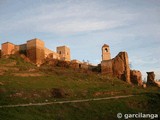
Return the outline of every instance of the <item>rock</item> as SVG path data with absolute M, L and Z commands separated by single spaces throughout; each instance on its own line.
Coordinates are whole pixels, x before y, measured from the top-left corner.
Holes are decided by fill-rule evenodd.
M 4 85 L 1 81 L 0 84 L 0 85 Z
M 143 84 L 142 79 L 142 75 L 140 71 L 136 70 L 131 70 L 130 73 L 130 78 L 132 83 L 138 85 L 138 86 L 142 86 Z
M 63 98 L 67 95 L 63 89 L 57 88 L 52 88 L 51 93 L 54 98 Z

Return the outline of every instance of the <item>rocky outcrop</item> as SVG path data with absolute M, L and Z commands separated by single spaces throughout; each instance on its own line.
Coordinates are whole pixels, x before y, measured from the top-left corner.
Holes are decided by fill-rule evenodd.
M 114 76 L 127 82 L 130 83 L 130 70 L 128 56 L 127 52 L 120 52 L 116 57 L 110 60 L 103 60 L 101 63 L 101 72 L 104 74 L 106 74 Z
M 142 75 L 140 71 L 136 70 L 132 70 L 131 69 L 130 74 L 131 83 L 135 84 L 139 86 L 143 86 L 142 77 Z

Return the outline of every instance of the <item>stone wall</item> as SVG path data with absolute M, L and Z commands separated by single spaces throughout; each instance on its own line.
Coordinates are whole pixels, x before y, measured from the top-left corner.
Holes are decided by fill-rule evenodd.
M 45 56 L 45 58 L 47 58 L 49 54 L 53 52 L 53 51 L 47 48 L 44 48 Z
M 77 60 L 72 60 L 70 63 L 70 67 L 74 69 L 79 69 L 80 67 L 81 62 Z
M 153 86 L 151 85 L 156 86 L 157 85 L 155 81 L 155 76 L 154 72 L 147 72 L 147 85 L 150 86 L 150 85 Z
M 20 54 L 28 55 L 27 54 L 27 44 L 22 44 L 20 45 L 15 45 L 15 53 Z
M 63 46 L 57 47 L 57 52 L 52 51 L 46 48 L 45 49 L 44 42 L 39 39 L 35 38 L 36 39 L 28 40 L 26 44 L 16 45 L 13 44 L 9 42 L 3 43 L 1 48 L 2 48 L 1 54 L 3 55 L 18 54 L 23 54 L 27 57 L 30 58 L 28 59 L 34 63 L 38 64 L 42 64 L 45 58 L 49 58 L 61 60 L 65 61 L 69 61 L 71 60 L 70 55 L 70 48 L 69 48 L 65 46 Z
M 127 52 L 120 52 L 116 57 L 110 60 L 103 60 L 101 63 L 101 72 L 102 74 L 106 74 L 114 76 L 127 82 L 130 83 L 130 70 L 128 56 Z
M 112 65 L 113 59 L 109 60 L 105 60 L 101 62 L 101 73 L 104 74 L 111 75 L 112 77 L 113 73 L 113 69 Z
M 45 58 L 51 58 L 56 59 L 60 59 L 59 56 L 59 54 L 47 48 L 44 49 L 45 54 Z
M 132 83 L 138 85 L 138 86 L 142 86 L 143 84 L 142 79 L 142 75 L 140 71 L 136 70 L 131 70 L 130 73 L 130 78 Z

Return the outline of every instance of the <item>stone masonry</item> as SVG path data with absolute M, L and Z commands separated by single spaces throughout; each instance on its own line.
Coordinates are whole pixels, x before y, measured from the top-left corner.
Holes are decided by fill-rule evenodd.
M 136 70 L 131 70 L 130 73 L 130 78 L 132 83 L 138 85 L 138 86 L 142 86 L 143 84 L 142 79 L 142 75 L 140 71 Z
M 8 42 L 3 43 L 1 46 L 2 50 L 1 48 L 1 57 L 6 56 L 14 54 L 23 54 L 27 56 L 25 57 L 28 57 L 30 61 L 31 61 L 36 64 L 39 65 L 43 63 L 45 58 L 51 58 L 60 60 L 69 61 L 70 61 L 70 49 L 68 47 L 64 46 L 57 47 L 57 52 L 52 51 L 47 48 L 45 48 L 45 43 L 41 40 L 36 38 L 34 39 L 28 40 L 27 43 L 19 45 L 16 45 L 12 43 Z
M 30 60 L 31 61 L 39 65 L 43 63 L 45 58 L 44 49 L 44 42 L 38 39 L 33 39 L 28 41 L 27 42 L 27 56 Z
M 59 54 L 60 60 L 69 61 L 70 61 L 70 49 L 66 46 L 60 46 L 58 47 L 57 48 L 57 53 Z
M 104 44 L 102 47 L 102 54 L 101 69 L 101 73 L 104 74 L 105 74 L 116 77 L 125 81 L 128 83 L 137 84 L 135 85 L 142 86 L 143 84 L 142 79 L 142 75 L 140 71 L 136 70 L 130 70 L 129 61 L 128 55 L 127 52 L 120 52 L 116 57 L 111 59 L 111 57 L 110 50 L 108 45 Z
M 147 85 L 156 85 L 155 80 L 155 76 L 154 72 L 147 72 Z
M 120 52 L 115 58 L 108 60 L 102 60 L 101 63 L 101 73 L 103 74 L 107 74 L 113 76 L 114 76 L 127 82 L 130 83 L 130 70 L 128 58 L 128 54 L 125 52 Z
M 105 44 L 102 46 L 102 60 L 110 60 L 111 58 L 110 50 L 109 45 Z

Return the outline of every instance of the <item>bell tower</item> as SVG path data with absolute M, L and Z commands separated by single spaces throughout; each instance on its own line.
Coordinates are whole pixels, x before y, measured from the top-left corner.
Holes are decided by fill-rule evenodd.
M 110 50 L 109 45 L 105 44 L 102 46 L 102 61 L 105 60 L 110 60 L 111 58 Z

